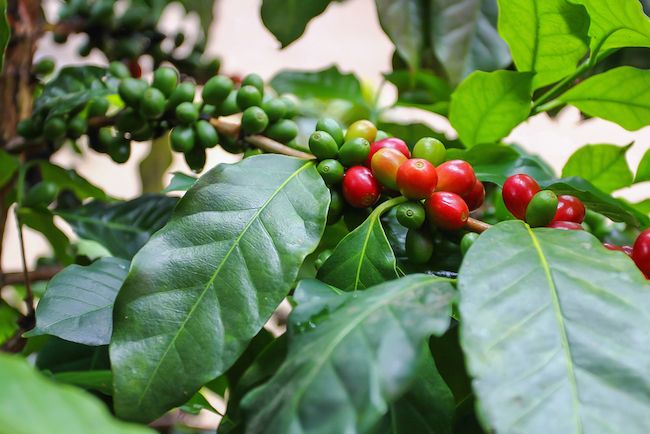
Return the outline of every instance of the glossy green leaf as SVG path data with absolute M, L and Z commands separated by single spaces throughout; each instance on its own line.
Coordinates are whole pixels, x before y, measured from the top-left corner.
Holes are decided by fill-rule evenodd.
M 73 263 L 73 259 L 72 251 L 68 237 L 58 228 L 54 222 L 54 216 L 48 211 L 43 211 L 25 208 L 21 208 L 18 213 L 21 223 L 42 234 L 51 246 L 57 260 L 66 265 Z
M 0 345 L 10 338 L 17 331 L 19 327 L 17 322 L 21 314 L 3 301 L 0 301 Z
M 562 177 L 570 177 L 575 176 L 583 178 L 591 183 L 597 188 L 606 193 L 611 193 L 619 189 L 631 185 L 633 180 L 633 176 L 626 160 L 626 154 L 631 145 L 622 147 L 614 145 L 587 145 L 580 148 L 570 156 L 562 171 Z
M 177 202 L 177 198 L 158 195 L 145 195 L 130 201 L 106 203 L 107 202 L 94 201 L 75 209 L 57 211 L 56 214 L 68 222 L 79 237 L 98 242 L 105 247 L 115 256 L 126 259 L 131 259 L 140 248 L 148 241 L 152 234 L 164 226 L 168 221 Z
M 379 429 L 375 432 L 382 434 L 452 434 L 452 420 L 454 413 L 454 397 L 438 371 L 429 351 L 423 353 L 417 372 L 416 377 L 408 391 L 390 406 L 390 412 L 384 418 Z
M 325 262 L 318 271 L 317 278 L 323 282 L 346 291 L 352 291 L 367 288 L 384 282 L 399 277 L 396 267 L 396 259 L 385 233 L 380 220 L 381 215 L 390 209 L 395 201 L 389 201 L 377 207 L 362 224 L 342 239 Z
M 587 31 L 589 23 L 589 18 L 584 9 L 565 0 L 498 0 L 500 9 L 498 24 L 499 32 L 508 44 L 517 70 L 534 72 L 533 85 L 534 89 L 556 82 L 572 73 L 587 51 L 588 47 Z
M 642 213 L 646 215 L 650 215 L 650 199 L 646 199 L 638 203 L 636 203 L 632 205 L 637 211 Z
M 398 53 L 413 71 L 419 69 L 421 52 L 425 43 L 424 38 L 424 21 L 425 17 L 422 3 L 418 0 L 375 0 L 377 13 L 381 27 L 394 44 Z
M 20 357 L 0 354 L 0 414 L 0 434 L 90 434 L 153 434 L 154 431 L 146 427 L 127 424 L 113 418 L 102 402 L 90 395 L 74 387 L 56 384 L 45 378 Z
M 650 47 L 650 21 L 643 11 L 641 3 L 637 0 L 618 0 L 612 1 L 590 0 L 568 0 L 572 3 L 583 5 L 586 9 L 590 17 L 589 35 L 591 39 L 592 56 L 599 54 L 611 49 L 629 47 Z
M 628 130 L 637 130 L 650 124 L 650 71 L 626 66 L 622 66 L 588 78 L 558 98 L 563 102 L 575 106 L 585 113 L 617 123 Z
M 322 13 L 333 0 L 292 1 L 288 2 L 283 0 L 263 0 L 261 8 L 261 17 L 263 22 L 266 27 L 276 38 L 281 43 L 283 48 L 295 41 L 303 34 L 309 21 Z
M 498 13 L 496 0 L 431 0 L 430 5 L 430 40 L 436 56 L 445 69 L 450 82 L 454 85 L 458 84 L 465 76 L 476 70 L 490 71 L 506 67 L 510 64 L 511 58 L 508 47 L 497 32 L 497 17 Z
M 40 161 L 38 164 L 43 180 L 56 184 L 60 190 L 70 190 L 81 200 L 89 198 L 93 198 L 106 201 L 108 197 L 102 189 L 92 184 L 72 169 L 66 169 L 46 161 Z
M 398 91 L 397 106 L 415 107 L 444 115 L 448 114 L 451 92 L 451 88 L 445 80 L 427 71 L 394 71 L 389 74 L 385 74 L 385 79 L 395 85 Z
M 364 104 L 363 96 L 360 82 L 356 76 L 352 73 L 344 74 L 335 66 L 331 66 L 322 70 L 313 72 L 309 71 L 297 71 L 289 70 L 281 71 L 272 78 L 270 83 L 274 90 L 279 93 L 288 93 L 293 94 L 300 98 L 313 98 L 326 100 L 335 99 L 347 100 L 357 104 Z
M 574 177 L 540 182 L 540 186 L 551 190 L 558 194 L 568 194 L 578 197 L 588 209 L 604 215 L 617 222 L 623 222 L 636 227 L 646 227 L 650 226 L 650 218 L 642 213 L 639 212 L 625 202 L 610 195 L 600 190 L 584 179 Z
M 248 158 L 236 164 L 220 164 L 200 178 L 179 202 L 169 223 L 154 235 L 133 259 L 131 271 L 116 301 L 111 356 L 114 373 L 115 407 L 118 414 L 127 419 L 152 420 L 170 408 L 184 403 L 204 384 L 226 371 L 245 349 L 249 341 L 256 335 L 291 288 L 304 258 L 316 248 L 324 229 L 329 200 L 329 193 L 313 163 L 288 157 L 268 154 Z
M 56 374 L 64 372 L 78 372 L 110 369 L 110 363 L 108 355 L 108 346 L 88 346 L 67 341 L 56 337 L 50 336 L 45 343 L 38 351 L 36 361 L 36 366 L 39 370 L 46 371 Z M 31 337 L 30 341 L 40 339 Z
M 185 174 L 181 172 L 174 172 L 171 180 L 169 185 L 161 193 L 167 193 L 179 191 L 184 192 L 188 190 L 196 183 L 197 179 L 193 176 Z
M 639 164 L 634 180 L 635 183 L 650 181 L 650 147 L 645 153 L 642 158 Z
M 56 77 L 45 85 L 42 92 L 34 102 L 34 113 L 45 114 L 49 116 L 64 115 L 82 107 L 94 98 L 115 94 L 116 90 L 102 80 L 105 74 L 105 69 L 97 66 L 70 66 L 60 70 Z
M 513 146 L 494 144 L 484 144 L 475 146 L 466 150 L 454 149 L 447 151 L 447 159 L 462 159 L 469 162 L 473 167 L 478 179 L 482 181 L 491 182 L 502 186 L 508 176 L 521 173 L 525 173 L 540 181 L 554 179 L 554 175 L 549 167 L 548 167 L 536 157 L 522 152 Z
M 0 150 L 0 187 L 4 186 L 13 176 L 17 169 L 18 169 L 19 163 L 18 159 L 7 152 L 1 149 Z
M 7 0 L 0 0 L 0 73 L 2 72 L 4 63 L 4 54 L 10 38 L 10 33 L 11 29 L 7 17 Z
M 107 257 L 99 260 L 88 266 L 71 265 L 59 273 L 49 282 L 46 292 L 36 308 L 36 327 L 25 336 L 36 336 L 45 334 L 57 336 L 66 340 L 87 345 L 109 345 L 112 329 L 112 314 L 114 301 L 127 275 L 129 262 L 122 259 Z
M 650 425 L 650 389 L 646 367 L 650 365 L 650 353 L 644 350 L 650 346 L 650 285 L 626 254 L 607 250 L 595 237 L 585 231 L 566 231 L 544 228 L 532 230 L 520 220 L 500 223 L 480 236 L 466 255 L 457 281 L 460 293 L 461 339 L 485 429 L 502 434 L 593 433 L 616 432 L 623 427 L 626 433 L 645 433 Z M 499 246 L 498 259 L 494 255 L 494 246 Z
M 474 73 L 461 84 L 452 95 L 449 120 L 458 133 L 461 140 L 468 148 L 477 144 L 495 142 L 507 136 L 513 128 L 528 118 L 531 105 L 531 86 L 532 74 L 508 71 L 498 71 L 489 73 L 479 71 Z
M 93 370 L 89 371 L 71 371 L 52 374 L 51 378 L 58 382 L 72 385 L 89 390 L 94 390 L 108 396 L 112 396 L 112 374 L 110 370 Z
M 414 379 L 428 336 L 442 334 L 448 327 L 454 291 L 449 280 L 423 275 L 412 275 L 361 291 L 336 296 L 340 301 L 327 296 L 320 305 L 313 301 L 307 305 L 308 314 L 301 313 L 301 286 L 295 291 L 299 304 L 290 317 L 289 351 L 286 360 L 272 379 L 246 396 L 242 404 L 249 417 L 246 432 L 259 434 L 368 432 L 389 410 L 389 406 L 403 394 Z

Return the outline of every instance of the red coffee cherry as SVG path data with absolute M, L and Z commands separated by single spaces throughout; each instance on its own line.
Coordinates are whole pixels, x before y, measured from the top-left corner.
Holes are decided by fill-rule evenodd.
M 633 248 L 632 246 L 624 245 L 626 246 L 622 246 L 622 251 L 627 254 L 627 255 L 631 257 L 633 252 Z
M 534 179 L 528 175 L 524 174 L 519 174 L 508 177 L 503 186 L 502 193 L 504 203 L 508 210 L 518 219 L 525 220 L 527 206 L 532 199 L 534 195 L 540 191 L 540 187 Z
M 437 172 L 434 166 L 426 160 L 416 158 L 407 160 L 399 166 L 396 177 L 397 185 L 402 195 L 410 199 L 418 200 L 428 198 L 435 190 L 438 180 Z
M 451 192 L 463 196 L 469 194 L 473 188 L 477 180 L 473 169 L 471 165 L 465 161 L 461 160 L 451 160 L 439 165 L 436 169 L 438 176 L 438 181 L 437 190 L 442 191 Z
M 650 229 L 646 229 L 638 236 L 634 244 L 632 254 L 632 258 L 637 266 L 646 277 L 646 278 L 650 278 Z
M 550 228 L 560 229 L 567 230 L 584 230 L 584 229 L 581 224 L 575 222 L 565 221 L 553 221 L 547 226 Z
M 348 169 L 345 174 L 342 188 L 344 197 L 351 206 L 358 208 L 367 208 L 374 204 L 380 196 L 380 185 L 369 169 L 363 166 L 355 166 Z
M 402 153 L 395 149 L 389 148 L 380 149 L 373 157 L 371 164 L 372 173 L 379 182 L 384 186 L 392 190 L 398 190 L 397 181 L 396 183 L 397 172 L 400 166 L 408 160 Z
M 576 197 L 569 195 L 560 195 L 558 198 L 558 205 L 556 214 L 552 221 L 569 221 L 577 223 L 582 223 L 585 217 L 586 212 L 584 204 Z
M 481 181 L 477 180 L 476 181 L 471 191 L 467 195 L 462 196 L 468 207 L 471 212 L 477 209 L 483 204 L 485 197 L 485 190 L 484 186 Z
M 375 153 L 384 148 L 390 148 L 395 149 L 401 152 L 406 158 L 410 158 L 411 156 L 410 150 L 404 141 L 398 138 L 391 137 L 376 141 L 371 144 L 370 149 L 366 162 L 366 166 L 370 168 L 372 159 Z
M 455 193 L 438 191 L 432 194 L 425 203 L 425 207 L 429 220 L 437 227 L 446 230 L 457 230 L 463 228 L 469 217 L 469 210 L 467 205 L 461 197 Z

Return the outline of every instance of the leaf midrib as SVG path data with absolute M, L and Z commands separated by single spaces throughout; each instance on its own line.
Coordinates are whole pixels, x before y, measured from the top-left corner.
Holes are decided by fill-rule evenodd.
M 140 407 L 144 398 L 147 394 L 162 364 L 170 350 L 174 345 L 178 337 L 210 288 L 219 274 L 223 266 L 228 260 L 230 256 L 248 230 L 266 208 L 285 187 L 292 180 L 306 169 L 313 166 L 313 162 L 306 162 L 297 170 L 292 173 L 286 180 L 282 182 L 269 198 L 265 201 L 250 219 L 237 237 L 236 237 L 231 246 L 222 259 L 219 265 L 207 283 L 185 318 L 164 351 L 141 393 L 138 399 L 137 407 Z
M 559 327 L 561 344 L 565 360 L 571 395 L 572 406 L 574 410 L 575 422 L 577 433 L 581 434 L 584 432 L 579 411 L 579 398 L 577 388 L 577 383 L 574 370 L 573 359 L 569 345 L 567 330 L 556 285 L 552 275 L 550 267 L 542 249 L 538 239 L 530 227 L 526 224 L 525 227 L 531 239 L 534 248 L 537 253 L 548 284 L 554 313 Z

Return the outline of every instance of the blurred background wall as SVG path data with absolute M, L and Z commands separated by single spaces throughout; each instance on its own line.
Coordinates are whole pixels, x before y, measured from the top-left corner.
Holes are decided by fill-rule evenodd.
M 280 45 L 262 24 L 259 16 L 260 0 L 218 0 L 215 4 L 215 19 L 206 51 L 222 58 L 222 71 L 229 74 L 256 72 L 267 80 L 282 69 L 319 69 L 335 63 L 345 72 L 354 72 L 362 79 L 377 87 L 381 81 L 382 72 L 389 70 L 392 46 L 379 26 L 373 0 L 349 0 L 343 4 L 333 3 L 323 15 L 311 22 L 302 38 L 283 50 Z M 605 143 L 623 145 L 636 142 L 628 154 L 629 163 L 635 170 L 644 152 L 650 147 L 650 127 L 631 133 L 612 123 L 599 120 L 581 120 L 577 110 L 568 107 L 555 120 L 542 113 L 515 129 L 506 141 L 519 143 L 525 148 L 540 155 L 553 166 L 558 174 L 570 155 L 581 145 Z M 131 159 L 124 165 L 115 165 L 108 156 L 89 151 L 80 156 L 65 148 L 55 155 L 54 161 L 66 167 L 73 168 L 93 182 L 104 188 L 109 194 L 119 198 L 131 198 L 140 192 L 138 163 L 147 153 L 148 145 L 135 146 Z M 36 57 L 51 56 L 57 60 L 57 67 L 83 62 L 105 63 L 103 56 L 95 51 L 87 58 L 80 58 L 75 50 L 83 41 L 82 37 L 71 38 L 68 45 L 56 45 L 48 37 L 41 41 Z M 398 109 L 389 116 L 397 120 L 417 120 L 425 122 L 454 136 L 454 132 L 442 118 L 421 111 Z M 3 268 L 8 271 L 18 270 L 20 266 L 18 243 L 15 226 L 10 224 L 4 241 L 6 253 L 3 257 Z M 168 8 L 161 25 L 164 30 L 174 31 L 180 27 L 190 32 L 198 26 L 198 16 L 181 23 L 181 10 Z M 39 235 L 26 231 L 26 246 L 30 265 L 39 256 L 47 254 L 49 247 Z M 649 195 L 650 183 L 643 183 L 619 192 L 621 196 L 635 201 Z M 208 168 L 218 162 L 235 162 L 238 158 L 215 149 L 209 153 Z M 177 158 L 168 171 L 189 171 L 182 159 Z M 389 105 L 396 93 L 387 85 L 381 100 Z M 59 5 L 57 1 L 47 0 L 47 14 L 53 17 Z M 65 224 L 59 220 L 60 227 L 65 228 Z

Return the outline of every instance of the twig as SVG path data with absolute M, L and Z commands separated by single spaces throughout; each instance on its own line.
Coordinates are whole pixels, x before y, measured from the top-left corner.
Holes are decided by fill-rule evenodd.
M 64 268 L 62 266 L 50 266 L 40 267 L 27 273 L 30 282 L 48 281 Z M 0 287 L 8 285 L 21 284 L 25 281 L 25 275 L 23 271 L 18 272 L 8 272 L 0 275 Z
M 485 222 L 469 217 L 466 223 L 465 228 L 470 231 L 478 233 L 481 233 L 487 230 L 491 227 L 491 225 Z
M 29 273 L 27 267 L 27 263 L 25 249 L 24 237 L 22 223 L 17 213 L 15 215 L 17 224 L 20 248 L 22 262 L 23 272 L 24 285 L 26 290 L 25 301 L 27 308 L 27 316 L 33 316 L 35 311 L 34 302 L 34 298 L 30 282 L 30 278 Z

